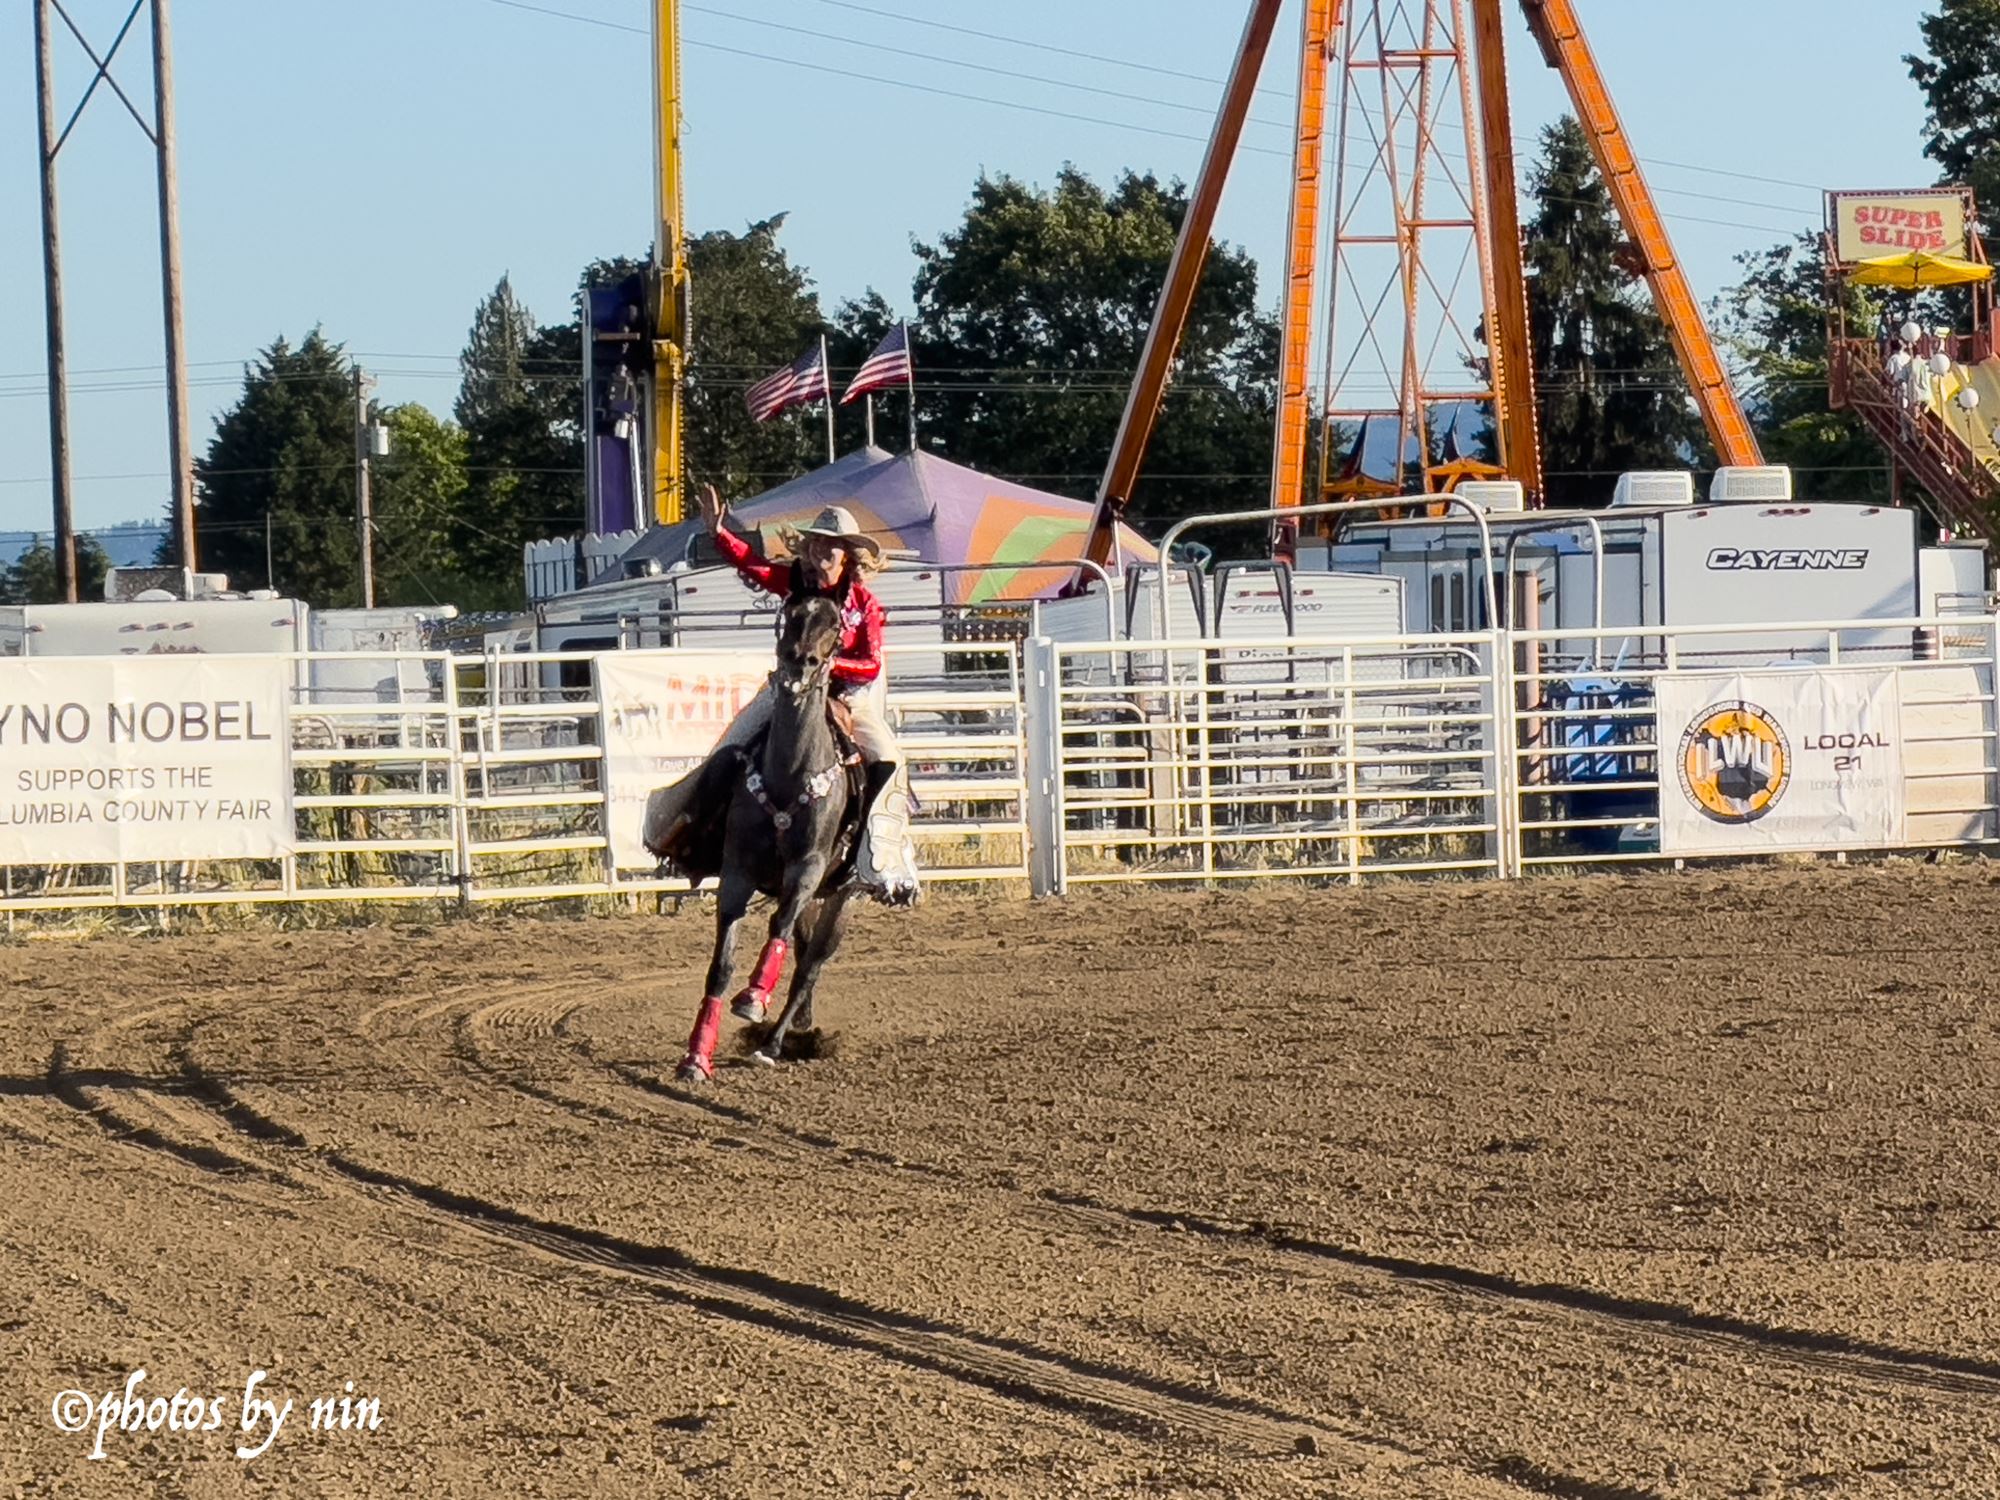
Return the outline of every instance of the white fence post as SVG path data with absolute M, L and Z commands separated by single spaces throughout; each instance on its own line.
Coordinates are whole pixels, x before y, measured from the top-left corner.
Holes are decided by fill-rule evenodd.
M 1496 874 L 1505 879 L 1522 873 L 1524 854 L 1519 780 L 1520 770 L 1518 750 L 1519 726 L 1514 642 L 1511 632 L 1502 627 L 1491 632 L 1490 673 L 1493 712 L 1494 785 L 1494 809 L 1497 849 Z
M 1987 811 L 1982 832 L 1987 839 L 2000 835 L 2000 611 L 1987 617 L 1986 661 L 1983 686 L 1985 726 L 1987 732 L 1986 765 L 1992 768 L 1982 782 Z M 1943 627 L 1939 624 L 1940 656 L 1943 652 Z
M 451 754 L 448 763 L 452 796 L 451 819 L 454 869 L 452 873 L 461 912 L 470 909 L 473 872 L 470 848 L 470 818 L 460 705 L 458 663 L 449 657 L 444 662 L 443 676 L 448 742 Z M 485 657 L 489 668 L 486 685 L 489 697 L 493 691 L 492 656 Z
M 1024 642 L 1022 695 L 1024 736 L 1026 745 L 1026 813 L 1027 858 L 1032 896 L 1062 895 L 1066 888 L 1061 740 L 1060 647 L 1048 637 L 1035 637 Z

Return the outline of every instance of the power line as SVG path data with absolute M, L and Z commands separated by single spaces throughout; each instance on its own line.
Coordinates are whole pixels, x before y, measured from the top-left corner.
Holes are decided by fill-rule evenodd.
M 857 3 L 853 0 L 817 0 L 820 4 L 892 20 L 905 25 L 916 25 L 1033 50 L 1044 51 L 1102 65 L 1115 66 L 1220 87 L 1224 80 L 1209 75 L 1190 73 L 1119 57 L 1069 49 L 1052 44 L 994 33 Z M 1817 193 L 1826 191 L 1823 185 L 1653 157 L 1642 159 L 1642 165 L 1663 166 L 1779 186 L 1794 187 Z M 1256 92 L 1290 101 L 1290 93 L 1266 86 Z M 1537 143 L 1528 137 L 1513 136 L 1515 145 L 1533 146 Z
M 837 33 L 821 31 L 698 4 L 687 5 L 689 11 L 805 37 L 1056 88 L 1196 114 L 1210 119 L 1214 114 L 1213 104 L 1191 104 L 1004 68 L 897 47 Z M 1792 207 L 1773 204 L 1767 199 L 1750 199 L 1655 185 L 1654 192 L 1761 209 Z M 1249 115 L 1248 123 L 1283 130 L 1292 128 L 1288 121 Z M 1047 49 L 1107 65 L 1116 59 L 1058 48 Z M 1780 181 L 1738 173 L 1725 173 L 1773 185 Z M 1532 149 L 1538 144 L 1526 137 L 1514 136 L 1515 144 Z M 1357 106 L 1358 112 L 1373 122 L 1377 115 L 1365 106 Z M 1445 121 L 1444 129 L 1463 135 L 1464 129 Z M 1016 44 L 1035 48 L 1042 45 L 1023 41 Z M 1267 151 L 1271 148 L 1244 147 L 1248 150 Z M 1692 166 L 1686 170 L 1719 171 Z M 1656 161 L 1654 165 L 1684 166 Z M 1200 80 L 1220 84 L 1221 80 Z M 1813 211 L 1802 207 L 1799 212 Z
M 820 73 L 962 101 L 1021 111 L 1066 120 L 1147 134 L 1167 139 L 1206 143 L 1208 137 L 1126 121 L 1086 115 L 1013 100 L 972 94 L 875 73 L 867 73 L 700 40 L 684 39 L 686 46 Z M 526 0 L 486 0 L 491 4 L 638 35 L 651 35 L 647 29 L 588 15 L 533 4 Z M 1766 234 L 1782 234 L 1796 232 L 1791 228 L 1676 214 L 1663 216 L 1674 221 L 1748 230 Z M 1706 171 L 1779 185 L 1803 187 L 1810 191 L 1821 191 L 1816 186 L 1686 164 L 1654 161 L 1654 165 L 1676 166 L 1687 170 Z M 1656 192 L 1741 204 L 1745 206 L 1784 209 L 1784 205 L 1770 205 L 1681 189 L 1655 188 Z M 935 62 L 1017 78 L 1031 78 L 1035 76 L 957 60 L 932 58 Z M 1239 152 L 1288 159 L 1291 153 L 1284 149 L 1243 144 L 1238 147 Z M 804 29 L 742 16 L 732 16 L 737 20 L 752 24 L 772 25 L 781 30 L 800 31 Z M 878 50 L 898 52 L 902 49 L 882 47 L 861 40 L 835 37 L 852 45 L 874 47 Z M 1087 85 L 1066 84 L 1060 80 L 1038 79 L 1052 86 L 1089 89 Z M 1118 60 L 1089 54 L 1076 54 L 1094 61 L 1111 64 Z M 1189 107 L 1165 101 L 1147 101 L 1175 108 Z M 1019 46 L 1037 47 L 1043 44 L 1016 41 Z M 899 17 L 920 24 L 944 25 L 944 23 L 924 23 L 910 17 Z M 972 33 L 991 39 L 1017 41 L 1009 38 L 994 38 L 985 33 Z M 832 34 L 807 31 L 807 35 L 826 37 Z M 1516 138 L 1518 144 L 1533 146 L 1526 138 Z M 728 14 L 697 6 L 711 14 Z M 1049 48 L 1063 53 L 1069 49 Z M 1091 92 L 1109 92 L 1091 88 Z M 1578 200 L 1550 200 L 1574 202 Z

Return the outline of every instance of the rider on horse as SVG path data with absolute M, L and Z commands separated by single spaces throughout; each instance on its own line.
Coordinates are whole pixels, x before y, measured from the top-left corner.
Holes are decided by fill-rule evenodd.
M 833 693 L 852 716 L 848 731 L 864 763 L 866 778 L 854 868 L 858 886 L 891 905 L 909 905 L 918 897 L 918 882 L 907 833 L 908 799 L 905 785 L 896 785 L 902 755 L 885 717 L 886 681 L 883 662 L 884 609 L 864 578 L 882 565 L 881 549 L 841 506 L 826 507 L 807 528 L 782 527 L 780 537 L 793 553 L 791 560 L 764 561 L 726 527 L 730 514 L 712 486 L 704 486 L 698 503 L 702 517 L 724 558 L 752 585 L 789 599 L 817 596 L 831 600 L 840 610 L 841 638 L 832 666 Z M 649 798 L 643 840 L 651 852 L 671 860 L 681 839 L 709 809 L 695 805 L 736 782 L 723 766 L 760 734 L 770 718 L 773 691 L 768 684 L 735 718 L 704 765 Z

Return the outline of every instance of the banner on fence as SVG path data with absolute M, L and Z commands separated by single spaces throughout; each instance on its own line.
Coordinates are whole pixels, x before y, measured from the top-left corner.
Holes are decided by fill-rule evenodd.
M 1892 846 L 1904 840 L 1905 809 L 1898 676 L 1893 669 L 1828 669 L 1809 672 L 1663 675 L 1658 681 L 1657 704 L 1661 757 L 1661 851 L 1667 854 L 1713 854 Z
M 763 688 L 773 664 L 769 651 L 666 651 L 602 653 L 594 659 L 603 722 L 605 818 L 614 869 L 652 869 L 656 862 L 639 841 L 646 799 L 654 789 L 673 782 L 703 759 L 740 709 Z
M 17 658 L 0 662 L 0 864 L 49 865 L 281 857 L 294 846 L 286 699 L 292 666 L 281 658 L 148 656 L 129 658 Z

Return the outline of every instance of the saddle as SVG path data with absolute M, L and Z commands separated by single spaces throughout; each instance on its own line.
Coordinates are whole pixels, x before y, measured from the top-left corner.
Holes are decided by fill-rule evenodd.
M 724 865 L 727 818 L 738 788 L 742 785 L 745 764 L 759 764 L 769 731 L 762 731 L 740 748 L 742 758 L 728 752 L 711 754 L 693 774 L 698 779 L 688 804 L 689 820 L 671 840 L 663 859 L 673 870 L 694 884 L 719 876 Z M 828 720 L 846 783 L 847 801 L 830 868 L 845 868 L 859 837 L 859 814 L 866 788 L 865 766 L 853 737 L 851 709 L 839 699 L 828 698 Z

